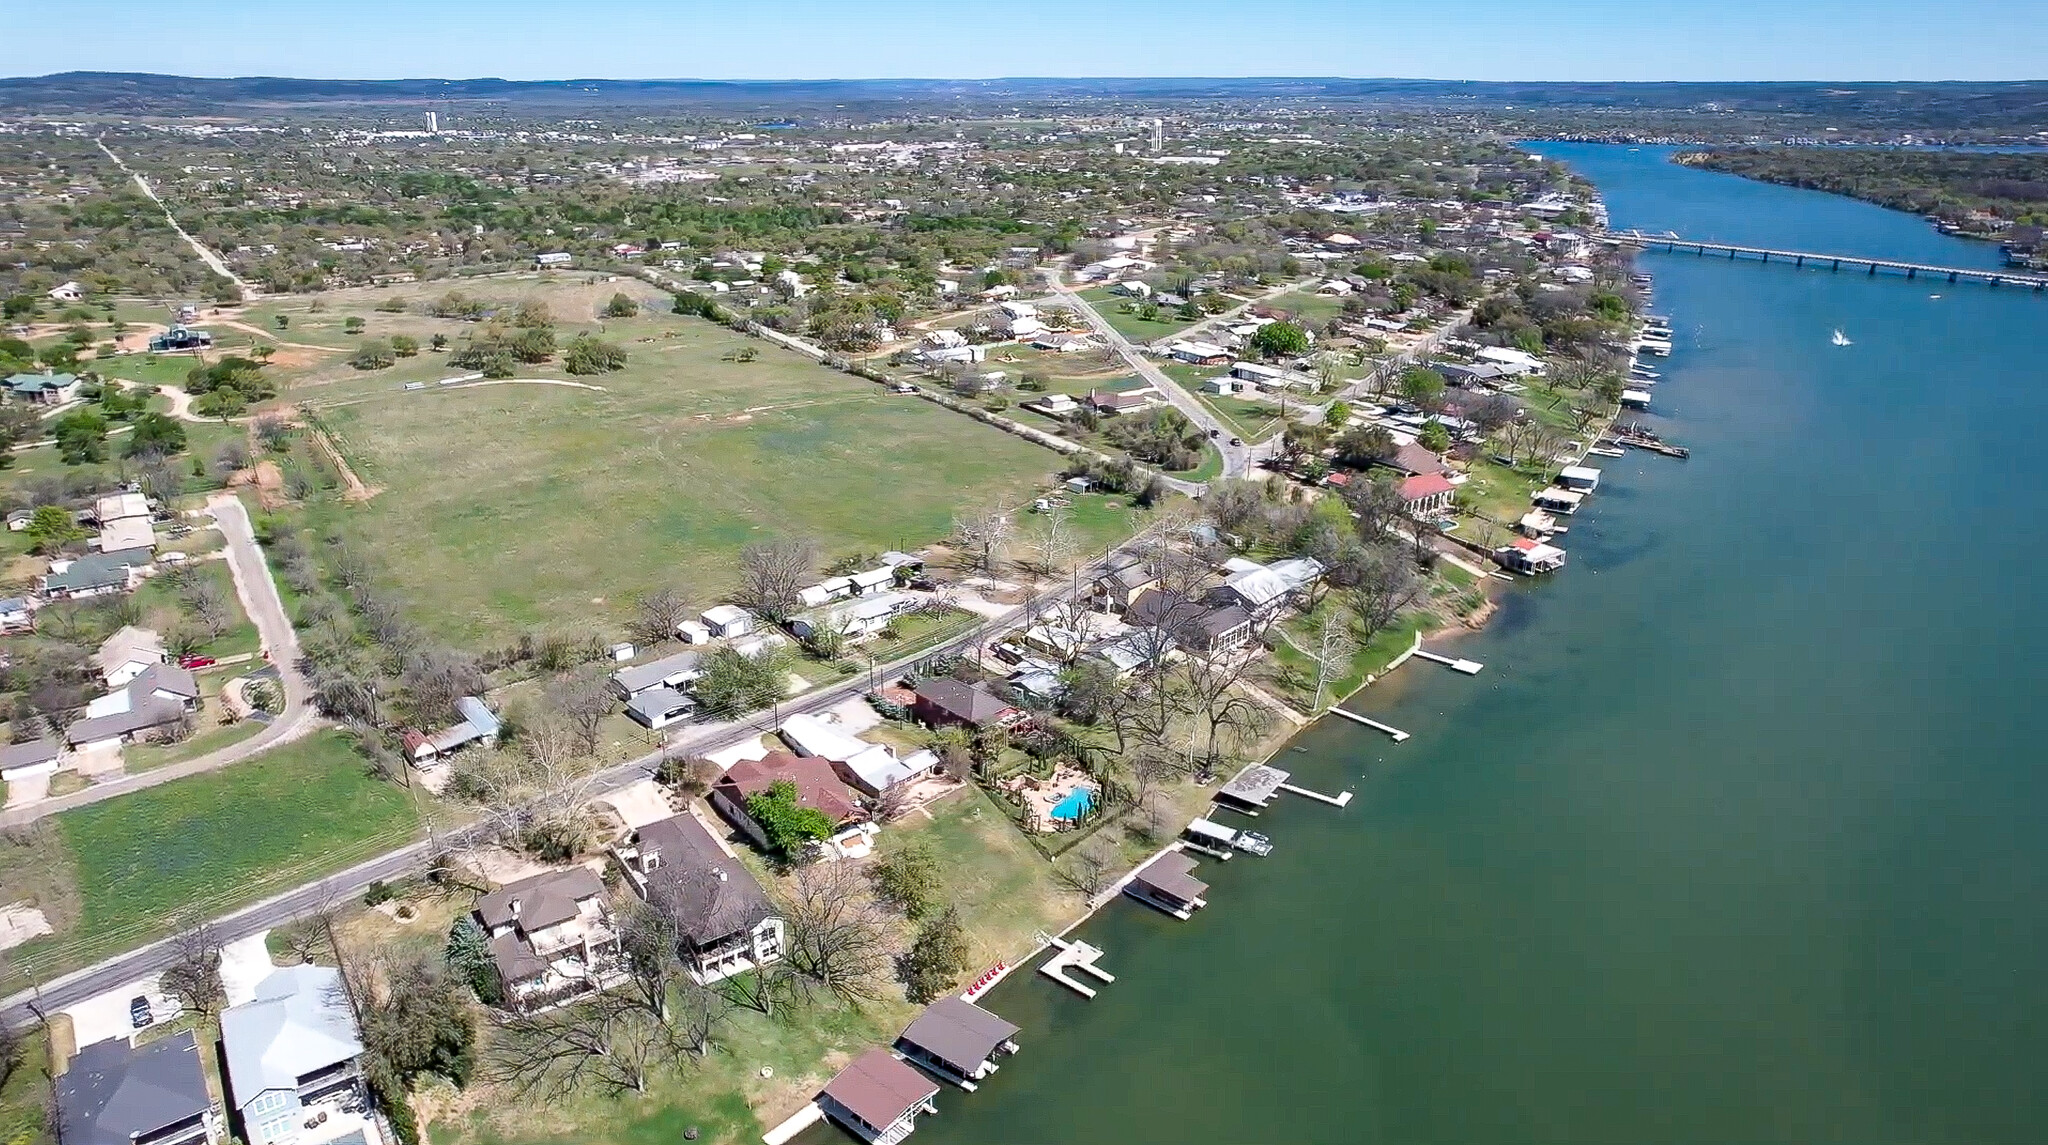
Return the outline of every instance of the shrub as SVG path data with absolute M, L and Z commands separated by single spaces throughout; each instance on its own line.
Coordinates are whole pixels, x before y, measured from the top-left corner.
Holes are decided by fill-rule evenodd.
M 396 356 L 391 345 L 381 341 L 372 340 L 361 343 L 356 352 L 350 359 L 350 365 L 359 370 L 372 370 L 386 368 L 394 364 Z
M 614 371 L 624 368 L 627 360 L 626 351 L 618 345 L 584 335 L 572 340 L 564 355 L 565 367 L 570 374 L 583 375 Z

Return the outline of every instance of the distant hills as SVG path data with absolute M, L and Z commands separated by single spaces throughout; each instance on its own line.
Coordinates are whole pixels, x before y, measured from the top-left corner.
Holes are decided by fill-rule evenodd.
M 489 103 L 510 110 L 545 112 L 636 108 L 731 113 L 747 109 L 861 108 L 895 105 L 1033 103 L 1099 100 L 1130 101 L 1275 100 L 1354 101 L 1411 106 L 1569 110 L 1579 108 L 1810 116 L 1860 121 L 1899 121 L 1901 127 L 1956 125 L 2048 128 L 2048 81 L 1927 83 L 1526 83 L 1310 77 L 1065 79 L 1055 78 L 751 81 L 577 79 L 550 81 L 471 79 L 338 80 L 253 77 L 214 79 L 135 73 L 71 72 L 48 76 L 0 79 L 0 109 L 48 113 L 189 114 L 212 112 Z

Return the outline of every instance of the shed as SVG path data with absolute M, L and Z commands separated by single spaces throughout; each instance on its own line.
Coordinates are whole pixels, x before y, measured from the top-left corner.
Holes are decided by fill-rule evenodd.
M 868 1142 L 899 1141 L 913 1130 L 916 1118 L 922 1113 L 937 1112 L 932 1102 L 939 1088 L 923 1074 L 882 1048 L 872 1048 L 853 1061 L 826 1085 L 818 1100 L 825 1112 Z

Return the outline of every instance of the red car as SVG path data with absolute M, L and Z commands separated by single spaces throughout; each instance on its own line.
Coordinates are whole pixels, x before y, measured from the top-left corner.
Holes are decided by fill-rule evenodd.
M 179 658 L 179 667 L 189 670 L 194 670 L 209 667 L 216 664 L 216 659 L 212 657 L 200 656 L 188 656 Z

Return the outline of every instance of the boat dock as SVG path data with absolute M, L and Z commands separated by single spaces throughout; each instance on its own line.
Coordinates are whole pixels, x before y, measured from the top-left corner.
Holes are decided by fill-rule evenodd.
M 1262 764 L 1253 764 L 1242 770 L 1215 793 L 1215 803 L 1254 816 L 1271 801 L 1274 795 L 1290 778 L 1290 773 Z
M 1336 796 L 1327 795 L 1289 783 L 1281 783 L 1277 789 L 1316 800 L 1341 808 L 1348 805 L 1353 795 L 1351 791 L 1345 791 Z
M 1079 981 L 1067 973 L 1070 969 L 1091 975 L 1106 984 L 1115 981 L 1114 976 L 1096 964 L 1104 952 L 1100 949 L 1084 942 L 1042 936 L 1057 952 L 1040 967 L 1040 972 L 1087 998 L 1096 997 L 1096 989 Z
M 1416 657 L 1445 665 L 1455 671 L 1468 675 L 1476 675 L 1483 669 L 1482 663 L 1466 659 L 1449 657 L 1423 650 L 1418 648 L 1414 653 Z
M 1328 710 L 1330 714 L 1342 717 L 1387 734 L 1396 743 L 1402 742 L 1411 737 L 1409 733 L 1340 707 L 1333 707 Z

